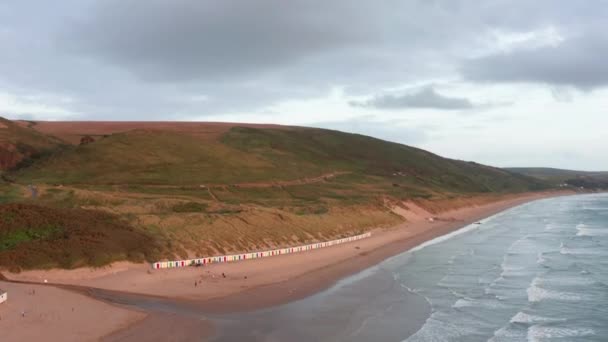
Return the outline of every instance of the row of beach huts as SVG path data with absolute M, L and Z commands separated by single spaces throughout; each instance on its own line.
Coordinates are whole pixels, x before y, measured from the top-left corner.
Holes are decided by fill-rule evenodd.
M 255 259 L 282 255 L 303 252 L 336 245 L 359 240 L 371 236 L 370 232 L 362 234 L 325 242 L 312 243 L 307 245 L 283 248 L 256 252 L 228 255 L 198 258 L 194 259 L 171 261 L 160 261 L 152 263 L 152 267 L 155 269 L 178 268 L 190 266 L 202 266 L 210 264 L 221 263 L 234 262 Z

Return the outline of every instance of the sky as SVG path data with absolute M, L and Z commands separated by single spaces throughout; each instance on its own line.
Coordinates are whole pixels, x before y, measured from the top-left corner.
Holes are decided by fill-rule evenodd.
M 567 0 L 233 0 L 1 0 L 0 5 L 0 115 L 12 119 L 61 120 L 228 121 L 312 126 L 359 133 L 423 148 L 443 156 L 499 166 L 542 166 L 586 170 L 608 170 L 608 34 L 608 0 L 571 1 Z

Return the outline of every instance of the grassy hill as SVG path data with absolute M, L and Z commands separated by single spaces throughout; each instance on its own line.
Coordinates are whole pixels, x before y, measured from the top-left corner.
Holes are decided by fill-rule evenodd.
M 588 171 L 581 171 L 550 168 L 538 168 L 507 168 L 509 171 L 522 174 L 542 180 L 554 185 L 561 184 L 566 184 L 571 186 L 588 188 L 591 189 L 608 189 L 608 172 L 596 171 L 598 172 Z
M 31 164 L 33 160 L 43 157 L 51 151 L 55 150 L 61 147 L 63 143 L 60 139 L 41 133 L 31 128 L 0 117 L 0 174 L 4 171 L 22 167 Z
M 520 191 L 539 188 L 541 183 L 531 178 L 499 169 L 472 163 L 446 159 L 420 149 L 359 135 L 327 130 L 307 128 L 280 129 L 233 127 L 216 140 L 203 140 L 192 134 L 178 132 L 139 130 L 111 135 L 92 144 L 76 147 L 16 173 L 16 178 L 24 182 L 56 184 L 87 184 L 110 185 L 116 184 L 169 185 L 231 184 L 300 179 L 338 171 L 349 172 L 359 175 L 376 176 L 413 186 L 424 186 L 431 190 L 465 192 Z
M 26 244 L 8 244 L 0 254 L 0 267 L 35 246 L 61 247 L 63 255 L 48 254 L 28 260 L 27 268 L 54 265 L 65 267 L 84 264 L 97 265 L 123 258 L 148 259 L 152 256 L 171 258 L 254 250 L 343 237 L 375 228 L 392 226 L 404 221 L 390 209 L 411 200 L 432 210 L 495 200 L 501 194 L 545 189 L 549 186 L 545 181 L 510 171 L 468 162 L 443 158 L 423 150 L 366 136 L 313 128 L 256 125 L 143 123 L 140 129 L 137 123 L 65 123 L 35 123 L 30 127 L 20 124 L 21 128 L 50 143 L 46 154 L 7 172 L 5 176 L 11 183 L 0 183 L 0 209 L 19 203 L 41 212 L 56 211 L 63 217 L 56 227 L 77 227 L 74 222 L 82 221 L 79 241 L 89 241 L 103 214 L 114 225 L 94 244 L 64 244 L 61 239 L 47 239 L 56 232 L 38 234 L 37 220 L 10 227 L 12 236 L 34 239 Z M 139 236 L 150 243 L 151 249 L 117 243 L 117 248 L 104 257 L 83 255 L 83 245 L 97 251 L 128 233 L 125 242 Z M 82 146 L 77 143 L 84 134 L 94 137 L 94 142 Z M 47 133 L 54 133 L 72 143 L 69 147 Z M 132 248 L 137 253 L 136 257 L 124 252 Z

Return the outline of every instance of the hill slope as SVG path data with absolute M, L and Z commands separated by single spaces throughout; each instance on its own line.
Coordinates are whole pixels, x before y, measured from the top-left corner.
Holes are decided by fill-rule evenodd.
M 189 123 L 42 123 L 10 125 L 19 132 L 12 136 L 30 141 L 40 139 L 41 149 L 48 147 L 46 155 L 8 171 L 6 175 L 13 182 L 0 184 L 0 212 L 14 210 L 15 202 L 36 219 L 6 226 L 9 238 L 21 243 L 4 244 L 0 253 L 0 266 L 10 266 L 16 258 L 30 258 L 21 267 L 97 265 L 120 259 L 142 259 L 157 255 L 172 259 L 266 249 L 278 246 L 288 246 L 349 236 L 376 228 L 391 227 L 405 220 L 394 207 L 405 208 L 412 203 L 434 213 L 462 206 L 475 205 L 498 199 L 502 194 L 542 189 L 548 187 L 544 181 L 504 170 L 469 162 L 447 159 L 419 149 L 360 135 L 321 129 L 279 126 Z M 28 256 L 26 250 L 44 245 L 45 254 Z M 55 231 L 72 232 L 70 243 L 57 238 Z M 44 217 L 57 217 L 51 224 L 57 229 L 48 231 L 44 223 Z M 110 222 L 101 236 L 97 232 L 100 221 Z M 64 145 L 48 134 L 56 134 L 72 145 Z M 89 144 L 79 145 L 82 136 L 91 136 Z M 102 253 L 103 246 L 118 246 L 107 254 Z M 145 245 L 131 244 L 141 238 Z M 132 248 L 137 254 L 125 253 Z M 63 253 L 52 253 L 55 247 Z
M 588 188 L 591 189 L 608 189 L 608 171 L 596 171 L 598 172 L 588 171 L 581 171 L 550 168 L 523 168 L 507 168 L 507 170 L 532 177 L 554 184 L 566 184 L 571 186 Z
M 0 117 L 0 172 L 16 168 L 25 164 L 30 163 L 32 159 L 38 158 L 58 148 L 62 145 L 62 141 L 54 137 L 39 132 L 29 127 L 25 127 L 6 119 Z
M 148 130 L 138 130 L 111 135 L 94 143 L 71 149 L 16 173 L 17 179 L 33 183 L 110 185 L 114 184 L 171 185 L 185 185 L 234 184 L 254 182 L 270 182 L 308 178 L 338 171 L 377 177 L 409 185 L 425 187 L 434 191 L 477 192 L 520 191 L 540 188 L 542 184 L 534 179 L 504 170 L 466 162 L 447 159 L 422 150 L 365 136 L 321 129 L 303 128 L 282 129 L 239 127 L 233 127 L 216 139 L 203 139 L 189 132 L 179 132 Z

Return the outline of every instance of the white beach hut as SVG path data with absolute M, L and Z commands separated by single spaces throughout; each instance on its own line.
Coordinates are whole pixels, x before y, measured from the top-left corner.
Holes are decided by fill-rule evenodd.
M 7 291 L 6 293 L 4 290 L 0 289 L 0 304 L 1 304 L 7 301 L 8 297 Z

